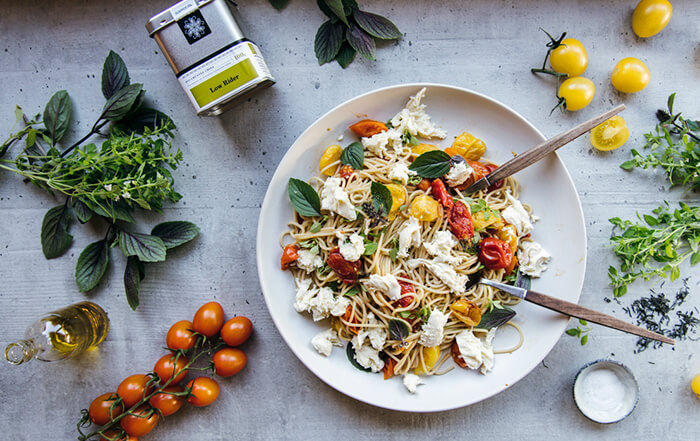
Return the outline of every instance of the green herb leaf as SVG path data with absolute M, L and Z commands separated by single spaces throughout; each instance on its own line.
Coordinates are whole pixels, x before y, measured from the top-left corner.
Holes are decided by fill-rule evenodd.
M 92 203 L 88 205 L 96 214 L 105 217 L 114 221 L 119 220 L 130 223 L 134 223 L 135 221 L 124 204 L 116 202 L 114 203 L 107 201 L 102 201 L 103 206 Z
M 132 131 L 138 133 L 144 133 L 145 129 L 154 130 L 159 127 L 166 127 L 169 129 L 173 129 L 176 127 L 173 121 L 167 114 L 151 108 L 140 108 L 127 116 L 127 118 L 119 122 L 118 128 L 126 132 Z
M 56 258 L 64 253 L 69 249 L 72 243 L 73 237 L 68 233 L 69 221 L 68 211 L 66 205 L 60 205 L 49 209 L 43 219 L 41 231 L 41 237 L 42 249 L 44 256 L 48 259 Z
M 410 333 L 411 329 L 409 324 L 403 320 L 397 319 L 393 319 L 389 321 L 388 327 L 390 336 L 394 340 L 403 341 Z
M 359 294 L 360 290 L 358 287 L 353 287 L 343 294 L 346 297 L 352 297 L 358 294 Z
M 350 165 L 353 169 L 358 170 L 362 170 L 364 165 L 364 148 L 360 142 L 353 142 L 344 149 L 342 153 L 340 158 L 341 164 L 346 165 Z
M 101 80 L 102 92 L 106 100 L 109 99 L 118 91 L 129 85 L 130 81 L 127 68 L 123 60 L 118 54 L 111 50 L 104 62 Z
M 378 245 L 376 242 L 368 241 L 370 242 L 365 242 L 365 250 L 363 254 L 366 255 L 372 255 L 377 251 Z
M 336 60 L 344 70 L 353 60 L 357 51 L 348 43 L 344 42 L 341 47 L 336 58 Z
M 186 221 L 171 221 L 158 224 L 151 230 L 151 235 L 159 237 L 165 245 L 166 249 L 170 249 L 179 246 L 188 242 L 195 238 L 198 234 L 200 230 L 194 223 Z
M 566 334 L 572 336 L 577 336 L 580 334 L 580 330 L 575 328 L 571 328 L 566 330 Z
M 344 6 L 342 0 L 323 0 L 332 13 L 337 17 L 347 26 L 349 25 L 348 19 L 347 19 Z
M 411 311 L 401 311 L 397 314 L 399 314 L 399 316 L 405 319 L 410 317 L 412 313 Z
M 531 289 L 531 277 L 523 273 L 518 269 L 514 286 L 528 290 Z
M 424 178 L 438 178 L 447 174 L 450 168 L 450 156 L 443 151 L 439 150 L 425 152 L 417 157 L 409 167 L 409 169 L 415 172 L 420 176 Z
M 134 233 L 120 230 L 118 234 L 118 240 L 119 246 L 125 256 L 137 256 L 142 262 L 157 262 L 166 260 L 166 247 L 163 241 L 160 237 L 139 233 Z
M 142 88 L 142 84 L 136 83 L 135 84 L 131 84 L 114 93 L 107 101 L 103 109 L 100 119 L 105 119 L 111 121 L 118 121 L 125 117 L 131 110 L 134 104 L 141 94 Z
M 67 131 L 70 121 L 72 108 L 70 98 L 68 94 L 65 90 L 60 90 L 53 95 L 45 107 L 43 115 L 43 120 L 49 136 L 52 141 L 51 146 L 61 140 Z
M 73 204 L 73 208 L 76 216 L 79 222 L 83 224 L 87 222 L 92 218 L 93 212 L 85 203 L 79 200 L 74 199 Z
M 394 238 L 391 243 L 392 243 L 392 247 L 389 254 L 390 258 L 393 262 L 395 262 L 398 256 L 399 246 L 399 242 L 398 238 Z
M 307 183 L 301 180 L 293 178 L 290 178 L 288 182 L 288 193 L 290 201 L 297 212 L 298 213 L 303 216 L 321 216 L 321 206 L 320 199 L 317 192 Z
M 390 190 L 383 184 L 372 181 L 371 186 L 372 204 L 374 209 L 378 212 L 380 212 L 382 216 L 388 216 L 388 215 L 393 204 L 393 199 Z
M 290 0 L 269 0 L 269 2 L 275 9 L 280 10 L 285 6 L 286 6 L 289 1 Z
M 109 246 L 106 240 L 101 240 L 90 244 L 81 252 L 76 265 L 75 276 L 76 284 L 81 292 L 87 292 L 95 288 L 103 276 L 107 268 L 109 261 Z
M 344 27 L 339 23 L 334 23 L 329 20 L 320 25 L 316 35 L 314 47 L 316 56 L 320 65 L 322 65 L 335 59 L 339 51 L 344 40 Z
M 354 19 L 360 27 L 370 35 L 377 38 L 386 40 L 399 39 L 402 35 L 396 25 L 388 19 L 382 16 L 364 11 L 356 10 L 353 14 Z
M 352 344 L 352 342 L 348 342 L 346 346 L 346 355 L 349 361 L 353 366 L 359 370 L 366 372 L 371 372 L 371 369 L 363 367 L 363 366 L 359 364 L 355 358 L 356 351 L 355 350 Z
M 375 60 L 376 46 L 374 39 L 360 28 L 353 23 L 351 23 L 346 33 L 346 37 L 347 41 L 360 55 L 369 60 Z
M 633 159 L 634 160 L 630 160 L 623 162 L 624 163 L 620 164 L 620 168 L 621 168 L 628 171 L 633 169 L 636 165 L 637 161 Z
M 691 265 L 693 265 L 693 266 L 699 263 L 700 263 L 700 251 L 699 251 L 692 254 L 690 260 Z
M 410 146 L 416 146 L 420 143 L 418 139 L 407 129 L 408 130 L 405 130 L 401 137 L 403 143 Z
M 498 327 L 504 324 L 513 318 L 517 314 L 514 310 L 504 305 L 500 308 L 493 308 L 489 311 L 482 315 L 481 319 L 479 323 L 476 327 L 482 329 L 489 329 Z
M 128 303 L 132 310 L 136 310 L 139 305 L 140 284 L 145 276 L 145 269 L 143 263 L 135 256 L 128 256 L 124 276 L 124 282 L 125 292 Z
M 586 344 L 588 340 L 588 334 L 581 336 L 580 344 L 582 345 L 582 346 Z

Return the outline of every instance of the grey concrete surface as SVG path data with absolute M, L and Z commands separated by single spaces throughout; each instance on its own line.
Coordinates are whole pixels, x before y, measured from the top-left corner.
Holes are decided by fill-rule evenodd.
M 681 341 L 677 346 L 633 354 L 635 338 L 595 326 L 586 347 L 565 334 L 542 364 L 519 383 L 489 400 L 455 411 L 421 415 L 380 410 L 339 394 L 312 375 L 286 347 L 265 308 L 254 263 L 256 222 L 264 192 L 280 158 L 298 135 L 319 116 L 342 101 L 375 88 L 404 82 L 431 81 L 471 88 L 508 104 L 550 136 L 622 101 L 632 137 L 624 147 L 609 153 L 596 152 L 585 138 L 572 143 L 560 152 L 577 186 L 586 217 L 589 257 L 581 304 L 624 318 L 623 307 L 655 285 L 638 284 L 618 303 L 604 301 L 611 296 L 605 271 L 615 260 L 608 246 L 610 216 L 633 217 L 636 211 L 648 212 L 663 200 L 698 202 L 698 195 L 670 189 L 660 173 L 637 171 L 626 174 L 618 168 L 655 122 L 653 114 L 671 92 L 678 92 L 676 106 L 689 116 L 700 117 L 700 3 L 694 0 L 675 1 L 671 25 L 656 37 L 640 41 L 629 25 L 635 1 L 360 1 L 362 7 L 390 17 L 406 35 L 399 41 L 382 44 L 375 63 L 358 59 L 344 71 L 334 64 L 318 66 L 313 53 L 313 37 L 324 18 L 312 0 L 294 0 L 280 13 L 263 0 L 239 1 L 245 33 L 259 44 L 278 82 L 219 118 L 197 118 L 156 44 L 145 34 L 144 21 L 170 4 L 168 0 L 3 2 L 0 17 L 0 130 L 3 140 L 11 129 L 15 103 L 31 114 L 39 112 L 54 90 L 68 89 L 78 114 L 67 137 L 75 140 L 86 131 L 103 103 L 99 85 L 102 62 L 111 48 L 124 57 L 134 81 L 143 82 L 154 105 L 173 116 L 179 128 L 176 142 L 186 157 L 175 175 L 183 201 L 167 206 L 163 214 L 139 218 L 147 226 L 166 220 L 185 219 L 196 222 L 203 232 L 195 242 L 169 253 L 168 262 L 148 265 L 139 310 L 131 312 L 124 298 L 118 252 L 101 286 L 87 296 L 77 292 L 72 273 L 80 250 L 99 236 L 102 225 L 72 226 L 74 245 L 66 255 L 50 261 L 43 258 L 39 238 L 42 216 L 57 200 L 8 173 L 0 173 L 0 342 L 3 346 L 24 334 L 25 327 L 42 313 L 88 298 L 104 306 L 111 318 L 112 330 L 98 351 L 62 363 L 32 363 L 17 367 L 0 364 L 0 440 L 75 439 L 79 412 L 97 395 L 113 389 L 128 374 L 148 371 L 163 351 L 165 331 L 172 322 L 190 317 L 202 302 L 218 299 L 230 313 L 248 315 L 255 324 L 255 335 L 245 348 L 250 364 L 240 375 L 222 381 L 221 398 L 208 409 L 185 409 L 144 438 L 150 440 L 397 439 L 544 439 L 687 440 L 700 438 L 699 402 L 688 388 L 691 378 L 700 372 L 697 341 Z M 608 357 L 626 363 L 638 377 L 641 394 L 636 411 L 622 423 L 604 426 L 590 422 L 577 411 L 570 393 L 575 372 L 587 361 Z M 586 74 L 598 86 L 594 103 L 581 112 L 548 115 L 554 101 L 550 79 L 534 77 L 528 69 L 541 63 L 546 40 L 539 27 L 555 32 L 567 31 L 587 45 L 590 61 Z M 652 73 L 651 85 L 641 93 L 627 96 L 617 93 L 608 82 L 613 65 L 624 56 L 637 56 L 647 63 Z M 682 268 L 694 290 L 686 306 L 698 306 L 698 269 Z

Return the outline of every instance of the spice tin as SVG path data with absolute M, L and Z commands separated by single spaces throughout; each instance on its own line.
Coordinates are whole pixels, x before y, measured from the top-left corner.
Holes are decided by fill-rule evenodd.
M 179 81 L 199 115 L 218 115 L 230 108 L 235 99 L 261 88 L 271 86 L 275 81 L 257 46 L 244 36 L 225 0 L 183 0 L 151 18 L 146 25 L 149 35 L 155 39 L 176 75 Z

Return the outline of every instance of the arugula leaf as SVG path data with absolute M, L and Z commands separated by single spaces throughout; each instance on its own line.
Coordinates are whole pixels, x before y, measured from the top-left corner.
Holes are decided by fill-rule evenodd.
M 142 262 L 157 262 L 166 260 L 166 247 L 163 241 L 160 237 L 139 233 L 128 232 L 121 229 L 117 235 L 120 248 L 125 256 L 137 256 Z
M 373 208 L 383 216 L 388 216 L 388 215 L 393 204 L 393 198 L 389 189 L 383 184 L 373 181 L 371 184 L 372 204 Z
M 297 212 L 298 213 L 303 216 L 321 216 L 321 206 L 320 199 L 317 192 L 307 183 L 301 180 L 293 178 L 290 178 L 288 182 L 288 193 L 290 201 Z
M 135 256 L 129 256 L 127 259 L 127 263 L 124 275 L 124 282 L 125 292 L 128 303 L 132 310 L 136 310 L 139 304 L 140 282 L 145 278 L 145 269 L 143 263 Z
M 76 284 L 81 292 L 87 292 L 95 288 L 103 276 L 107 268 L 109 261 L 109 246 L 106 240 L 102 240 L 89 244 L 81 253 L 76 264 L 75 275 Z
M 353 169 L 357 170 L 361 170 L 364 165 L 364 148 L 360 142 L 353 142 L 344 149 L 342 153 L 340 158 L 341 164 L 346 165 L 350 165 Z
M 65 90 L 60 90 L 53 95 L 45 107 L 43 115 L 43 120 L 50 138 L 52 142 L 49 144 L 52 146 L 63 138 L 68 128 L 70 122 L 72 107 L 69 95 Z
M 185 221 L 172 221 L 159 224 L 154 227 L 151 232 L 151 235 L 159 237 L 163 242 L 166 248 L 169 249 L 179 246 L 190 241 L 196 237 L 200 230 L 194 223 Z
M 424 178 L 438 178 L 443 176 L 449 172 L 451 157 L 443 151 L 439 150 L 435 150 L 433 151 L 429 151 L 419 155 L 409 167 L 409 169 L 415 172 L 420 176 Z
M 410 334 L 411 329 L 409 324 L 403 320 L 397 319 L 393 319 L 389 321 L 388 327 L 391 338 L 395 340 L 402 341 Z
M 129 85 L 130 80 L 127 68 L 123 60 L 118 54 L 111 50 L 110 51 L 104 63 L 101 80 L 102 92 L 106 100 L 109 99 L 118 91 Z
M 58 257 L 67 251 L 72 244 L 73 236 L 68 233 L 69 222 L 68 211 L 65 204 L 50 208 L 42 220 L 41 237 L 42 251 L 46 258 L 50 259 Z

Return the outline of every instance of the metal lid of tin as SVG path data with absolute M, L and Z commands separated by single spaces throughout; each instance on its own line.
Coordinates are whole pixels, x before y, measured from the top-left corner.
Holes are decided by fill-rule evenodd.
M 146 24 L 146 29 L 151 37 L 164 28 L 176 22 L 181 18 L 206 5 L 216 0 L 183 0 L 150 18 Z M 235 20 L 230 20 L 233 22 L 229 24 L 229 28 L 240 34 L 240 38 L 244 38 L 243 33 L 235 22 Z

